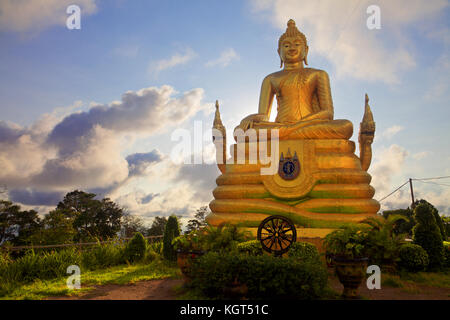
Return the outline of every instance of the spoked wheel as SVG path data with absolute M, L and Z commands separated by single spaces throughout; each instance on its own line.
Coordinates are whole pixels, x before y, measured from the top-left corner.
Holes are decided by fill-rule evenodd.
M 275 256 L 280 256 L 284 253 L 288 251 L 291 245 L 296 241 L 297 235 L 295 226 L 290 219 L 283 216 L 276 215 L 265 218 L 261 223 L 258 228 L 257 237 L 261 244 L 264 250 L 270 253 L 274 253 Z

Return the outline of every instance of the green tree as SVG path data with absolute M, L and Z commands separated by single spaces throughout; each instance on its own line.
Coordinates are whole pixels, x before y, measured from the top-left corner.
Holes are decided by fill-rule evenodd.
M 15 245 L 26 245 L 30 243 L 31 236 L 39 230 L 40 226 L 40 219 L 37 212 L 33 210 L 25 211 L 21 211 L 20 205 L 16 205 L 9 201 L 0 200 L 0 244 L 6 241 L 8 241 Z
M 74 218 L 72 214 L 66 210 L 60 209 L 55 209 L 50 212 L 46 215 L 42 221 L 40 230 L 32 236 L 32 242 L 35 244 L 39 243 L 42 244 L 63 244 L 72 243 L 75 235 L 76 235 L 76 231 L 73 226 Z
M 185 233 L 187 234 L 191 232 L 191 231 L 198 230 L 202 228 L 207 226 L 206 218 L 210 211 L 208 210 L 208 206 L 201 206 L 196 212 L 194 216 L 194 219 L 189 220 L 186 229 Z
M 180 235 L 180 230 L 177 217 L 173 215 L 168 218 L 168 219 L 167 223 L 165 227 L 163 241 L 163 257 L 168 260 L 175 261 L 176 259 L 176 252 L 172 244 L 172 240 Z
M 164 234 L 164 232 L 167 222 L 167 218 L 165 217 L 155 217 L 150 228 L 146 231 L 146 235 L 149 236 L 159 236 Z
M 63 210 L 69 214 L 74 216 L 73 226 L 77 232 L 75 239 L 77 241 L 83 240 L 83 241 L 97 238 L 102 239 L 113 237 L 120 231 L 121 223 L 121 218 L 123 214 L 123 209 L 113 202 L 108 197 L 101 200 L 95 199 L 96 194 L 83 192 L 83 191 L 76 190 L 69 193 L 64 197 L 63 201 L 58 204 L 57 209 Z
M 121 231 L 123 236 L 127 238 L 131 237 L 138 232 L 142 233 L 146 233 L 146 228 L 145 228 L 143 219 L 138 216 L 133 215 L 127 212 L 124 212 L 124 213 L 121 220 Z
M 133 262 L 141 260 L 144 258 L 147 247 L 147 242 L 146 240 L 140 232 L 136 232 L 134 236 L 128 243 L 125 250 L 124 255 L 125 253 L 125 259 L 130 262 Z
M 382 214 L 384 218 L 388 219 L 389 217 L 393 215 L 397 216 L 398 215 L 402 216 L 406 218 L 405 220 L 401 220 L 396 223 L 394 227 L 393 232 L 397 235 L 403 234 L 407 234 L 408 236 L 412 236 L 412 230 L 416 223 L 413 216 L 413 209 L 412 211 L 409 207 L 405 209 L 388 210 L 384 210 Z
M 415 202 L 416 205 L 421 204 L 421 203 L 426 204 L 429 206 L 430 206 L 431 210 L 436 221 L 436 223 L 440 231 L 443 240 L 447 238 L 446 231 L 444 226 L 443 221 L 437 209 L 430 203 L 423 199 L 422 199 Z
M 444 248 L 441 233 L 437 225 L 433 212 L 433 207 L 426 203 L 422 202 L 417 205 L 414 210 L 414 217 L 417 223 L 413 230 L 413 242 L 421 246 L 427 253 L 429 257 L 429 270 L 435 270 L 440 269 L 444 260 Z

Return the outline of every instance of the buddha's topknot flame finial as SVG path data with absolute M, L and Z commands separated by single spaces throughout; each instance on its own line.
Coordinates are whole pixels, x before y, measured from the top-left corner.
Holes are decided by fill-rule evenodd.
M 278 45 L 280 49 L 281 43 L 286 37 L 298 37 L 301 39 L 305 46 L 307 46 L 307 41 L 305 35 L 301 32 L 298 29 L 294 20 L 293 19 L 289 19 L 289 20 L 287 23 L 287 28 L 285 33 L 280 37 Z

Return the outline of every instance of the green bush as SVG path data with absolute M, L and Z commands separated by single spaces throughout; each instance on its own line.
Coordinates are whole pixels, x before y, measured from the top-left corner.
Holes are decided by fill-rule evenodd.
M 429 260 L 427 252 L 420 246 L 415 244 L 405 244 L 400 247 L 399 252 L 399 257 L 400 259 L 398 263 L 400 267 L 408 271 L 413 272 L 417 272 L 425 270 L 429 264 Z
M 248 288 L 247 298 L 252 299 L 314 299 L 323 296 L 327 281 L 327 271 L 321 263 L 304 262 L 291 258 L 278 258 L 268 255 L 255 256 L 244 254 L 210 252 L 194 261 L 190 273 L 192 280 L 191 284 L 194 288 L 199 289 L 207 296 L 213 298 L 225 298 L 224 289 L 236 282 Z
M 444 240 L 444 256 L 445 260 L 444 262 L 444 266 L 446 269 L 450 269 L 450 242 L 445 242 Z
M 168 219 L 167 223 L 165 227 L 163 239 L 163 257 L 168 260 L 175 261 L 176 259 L 176 252 L 172 244 L 173 239 L 179 236 L 180 234 L 179 225 L 176 216 L 172 215 Z
M 241 253 L 243 253 L 255 256 L 261 255 L 263 254 L 263 250 L 261 244 L 259 240 L 251 240 L 249 241 L 243 242 L 238 244 L 237 246 L 237 250 Z
M 130 262 L 140 261 L 144 258 L 147 248 L 147 242 L 146 240 L 140 232 L 137 232 L 133 237 L 128 243 L 126 246 L 125 251 L 125 259 Z
M 443 266 L 444 260 L 444 253 L 443 240 L 432 211 L 433 208 L 428 204 L 424 203 L 420 203 L 414 210 L 414 216 L 417 223 L 413 230 L 413 242 L 421 246 L 427 252 L 429 259 L 429 270 L 438 270 Z
M 238 227 L 234 225 L 228 224 L 222 224 L 217 227 L 209 226 L 201 231 L 201 241 L 204 242 L 204 246 L 208 251 L 223 252 L 230 252 L 236 250 L 239 243 L 249 240 L 250 236 L 249 233 Z
M 150 250 L 151 250 L 157 254 L 160 255 L 162 254 L 163 242 L 161 241 L 155 241 L 157 242 L 153 242 L 148 245 Z
M 305 242 L 295 242 L 290 247 L 288 252 L 288 256 L 291 257 L 299 259 L 304 262 L 307 262 L 320 263 L 320 255 L 316 247 L 313 245 L 309 243 Z
M 97 269 L 104 268 L 125 263 L 126 258 L 125 255 L 125 245 L 116 243 L 112 243 L 110 244 L 99 244 L 86 250 L 82 252 L 81 259 L 83 267 L 89 270 L 93 270 Z

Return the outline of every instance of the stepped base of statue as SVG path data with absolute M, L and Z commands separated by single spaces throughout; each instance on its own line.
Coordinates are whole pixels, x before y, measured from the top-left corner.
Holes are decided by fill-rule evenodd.
M 380 206 L 378 202 L 372 198 L 374 194 L 374 188 L 370 186 L 371 176 L 361 168 L 360 159 L 354 154 L 355 148 L 355 142 L 345 139 L 302 139 L 298 140 L 279 140 L 279 148 L 280 162 L 276 164 L 275 173 L 268 175 L 261 174 L 261 168 L 268 168 L 269 164 L 262 164 L 259 158 L 259 142 L 246 142 L 239 146 L 235 144 L 231 146 L 231 153 L 235 164 L 224 164 L 224 173 L 217 178 L 217 186 L 213 192 L 215 200 L 210 203 L 212 213 L 208 218 L 208 223 L 215 226 L 225 222 L 251 227 L 256 227 L 266 217 L 270 215 L 281 214 L 290 218 L 296 225 L 311 228 L 336 228 L 349 223 L 355 223 L 376 214 Z M 285 159 L 287 155 L 296 155 L 299 171 L 296 177 L 288 180 L 280 175 L 281 153 Z M 238 148 L 245 148 L 245 163 L 237 163 Z M 249 154 L 253 150 L 257 150 L 256 154 L 258 158 L 255 164 L 251 164 Z M 267 154 L 272 154 L 271 141 L 267 140 Z

